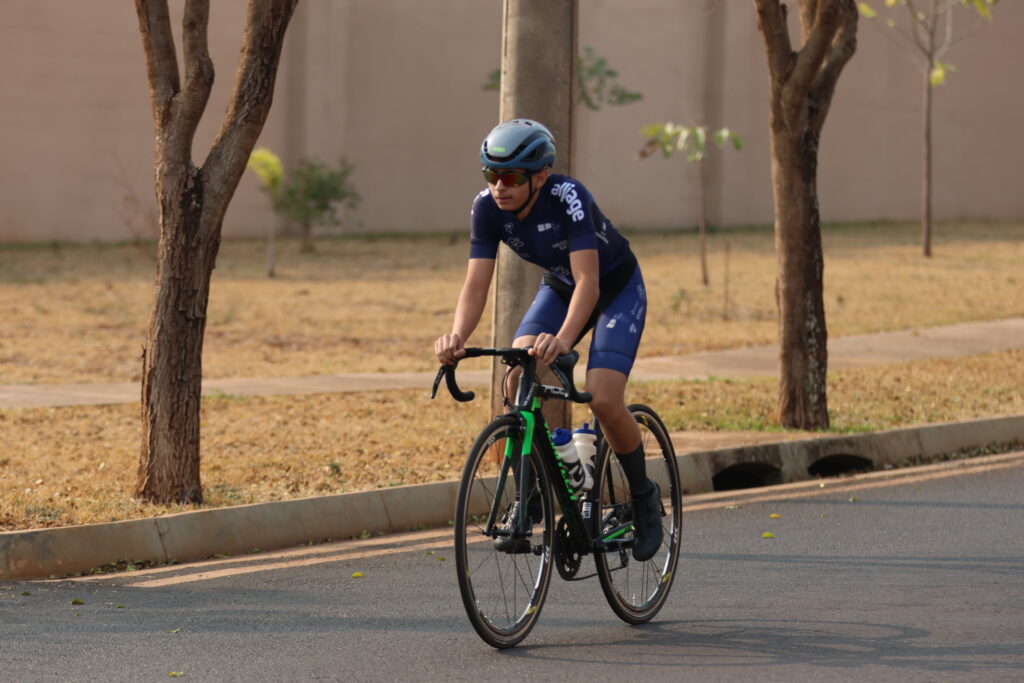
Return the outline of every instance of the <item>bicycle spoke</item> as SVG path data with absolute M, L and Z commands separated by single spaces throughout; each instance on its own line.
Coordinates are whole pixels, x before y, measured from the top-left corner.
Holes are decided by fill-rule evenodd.
M 671 587 L 679 551 L 681 512 L 681 495 L 673 450 L 664 426 L 651 409 L 641 406 L 630 406 L 640 428 L 645 452 L 647 456 L 648 477 L 659 482 L 662 487 L 663 505 L 666 514 L 662 521 L 663 537 L 655 556 L 646 561 L 637 562 L 621 551 L 598 554 L 595 558 L 602 587 L 609 604 L 620 618 L 630 623 L 641 623 L 650 619 L 659 611 Z M 610 523 L 605 526 L 609 529 L 617 514 L 632 514 L 616 501 L 628 500 L 628 488 L 620 465 L 607 449 L 606 443 L 602 452 L 600 481 L 604 519 Z
M 519 453 L 520 423 L 517 419 L 507 416 L 498 419 L 482 433 L 471 451 L 460 488 L 456 514 L 456 560 L 460 591 L 471 623 L 484 640 L 496 647 L 509 647 L 525 637 L 535 622 L 550 579 L 550 554 L 547 550 L 538 557 L 529 552 L 516 552 L 518 548 L 502 547 L 502 540 L 507 540 L 515 522 L 511 520 L 514 500 L 523 499 L 516 478 L 521 469 L 506 459 L 506 453 Z M 531 516 L 534 529 L 531 543 L 544 542 L 549 534 L 550 499 L 543 499 L 543 515 L 539 522 Z M 536 473 L 538 490 L 545 491 L 546 479 L 539 462 L 531 462 L 532 470 Z M 495 528 L 488 530 L 487 521 L 493 513 Z M 502 531 L 489 535 L 488 531 Z

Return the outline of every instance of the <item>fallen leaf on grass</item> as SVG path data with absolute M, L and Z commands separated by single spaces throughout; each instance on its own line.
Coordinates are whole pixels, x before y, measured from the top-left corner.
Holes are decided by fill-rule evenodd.
M 167 633 L 175 634 L 180 632 L 181 631 L 181 627 L 170 630 L 168 630 Z
M 775 535 L 770 532 L 766 532 L 762 534 L 762 538 L 765 539 L 774 539 Z
M 352 574 L 352 578 L 361 578 L 363 577 L 363 573 L 357 571 Z

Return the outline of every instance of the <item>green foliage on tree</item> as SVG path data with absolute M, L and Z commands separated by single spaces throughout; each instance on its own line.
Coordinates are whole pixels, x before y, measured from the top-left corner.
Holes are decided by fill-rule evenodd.
M 705 173 L 703 162 L 708 152 L 708 135 L 721 150 L 730 142 L 736 151 L 743 149 L 743 140 L 728 128 L 724 127 L 712 131 L 705 125 L 689 126 L 680 125 L 669 121 L 649 125 L 640 130 L 648 139 L 636 156 L 641 160 L 659 151 L 666 159 L 678 154 L 683 156 L 687 162 L 699 164 L 699 207 L 698 219 L 699 251 L 702 283 L 707 286 L 710 281 L 707 264 L 706 245 L 706 204 Z
M 889 16 L 885 23 L 911 48 L 910 56 L 919 68 L 923 75 L 922 176 L 922 217 L 922 255 L 931 257 L 932 225 L 932 127 L 933 89 L 945 83 L 948 73 L 957 71 L 953 65 L 945 61 L 946 56 L 956 41 L 971 35 L 972 31 L 957 33 L 954 29 L 959 7 L 973 8 L 976 22 L 992 19 L 992 8 L 999 0 L 883 0 Z M 879 18 L 872 2 L 857 2 L 860 15 L 870 19 Z
M 725 126 L 712 131 L 705 125 L 689 126 L 680 125 L 669 121 L 645 126 L 640 132 L 649 139 L 638 155 L 643 159 L 659 150 L 666 159 L 678 153 L 684 156 L 687 162 L 702 162 L 708 152 L 708 135 L 720 149 L 731 143 L 734 149 L 741 150 L 744 144 L 741 138 Z
M 279 157 L 269 150 L 262 148 L 253 151 L 247 166 L 259 176 L 262 188 L 268 193 L 273 211 L 286 219 L 297 223 L 301 229 L 303 251 L 313 251 L 312 231 L 316 226 L 341 225 L 338 207 L 356 209 L 361 200 L 361 196 L 349 178 L 355 167 L 346 159 L 342 158 L 337 166 L 333 167 L 316 160 L 308 159 L 301 160 L 293 172 L 285 175 Z
M 628 90 L 618 82 L 619 73 L 608 66 L 607 60 L 596 52 L 592 46 L 587 45 L 578 59 L 577 66 L 578 95 L 580 104 L 594 111 L 600 110 L 603 105 L 622 106 L 642 100 L 644 96 L 638 92 Z M 487 82 L 481 87 L 485 90 L 500 91 L 501 73 L 499 68 L 489 73 Z
M 903 24 L 891 15 L 886 21 L 887 26 L 897 32 L 906 40 L 917 47 L 926 62 L 928 79 L 931 86 L 936 87 L 943 84 L 948 73 L 957 71 L 954 66 L 942 60 L 955 41 L 954 32 L 954 10 L 956 5 L 973 8 L 979 17 L 992 21 L 992 8 L 999 0 L 931 0 L 926 12 L 918 8 L 922 0 L 883 0 L 885 7 L 897 11 L 904 12 L 909 24 Z M 858 8 L 862 16 L 869 19 L 879 18 L 871 2 L 858 2 Z M 943 33 L 942 40 L 937 40 L 940 27 Z
M 280 158 L 268 148 L 257 148 L 252 153 L 248 162 L 247 167 L 256 173 L 260 180 L 261 187 L 269 196 L 272 202 L 276 204 L 284 179 L 283 167 Z

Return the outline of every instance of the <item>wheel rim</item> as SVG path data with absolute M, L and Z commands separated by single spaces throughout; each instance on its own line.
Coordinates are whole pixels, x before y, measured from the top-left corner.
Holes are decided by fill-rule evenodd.
M 475 627 L 486 638 L 492 635 L 500 639 L 523 635 L 535 619 L 543 600 L 550 577 L 551 545 L 550 502 L 541 497 L 541 520 L 533 525 L 533 534 L 529 540 L 532 550 L 526 553 L 507 553 L 494 548 L 494 539 L 485 534 L 488 515 L 495 497 L 499 496 L 499 520 L 515 498 L 514 471 L 509 467 L 503 486 L 498 482 L 507 442 L 517 431 L 512 427 L 504 426 L 493 431 L 490 437 L 478 444 L 475 466 L 460 497 L 457 526 L 458 566 L 464 602 Z M 540 464 L 534 462 L 534 472 Z
M 677 481 L 674 465 L 674 457 L 666 433 L 648 416 L 641 412 L 635 412 L 640 428 L 645 452 L 649 457 L 646 464 L 648 477 L 658 482 L 662 492 L 665 515 L 662 519 L 663 536 L 662 543 L 657 552 L 650 560 L 639 562 L 633 559 L 629 550 L 604 553 L 597 560 L 605 566 L 608 586 L 619 606 L 632 615 L 641 615 L 659 607 L 666 595 L 673 579 L 677 563 L 682 511 L 680 493 L 672 482 Z M 628 518 L 629 487 L 623 471 L 616 457 L 608 457 L 605 461 L 605 471 L 601 479 L 602 512 L 605 530 L 611 528 Z

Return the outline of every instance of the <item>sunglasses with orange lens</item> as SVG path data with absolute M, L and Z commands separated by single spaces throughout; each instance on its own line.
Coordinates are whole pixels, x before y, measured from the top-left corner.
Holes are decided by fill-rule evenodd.
M 520 186 L 527 182 L 531 174 L 530 173 L 513 171 L 496 171 L 486 167 L 482 169 L 487 184 L 496 185 L 500 181 L 507 187 L 515 187 Z

